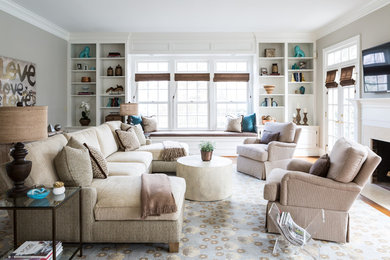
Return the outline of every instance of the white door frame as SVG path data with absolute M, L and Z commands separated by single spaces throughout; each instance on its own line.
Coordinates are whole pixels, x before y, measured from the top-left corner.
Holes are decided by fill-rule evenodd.
M 362 70 L 360 65 L 361 63 L 361 39 L 359 34 L 355 36 L 343 41 L 323 49 L 322 51 L 323 63 L 323 78 L 325 83 L 327 71 L 334 69 L 341 69 L 339 68 L 355 65 L 355 71 L 357 72 L 356 83 L 355 81 L 356 91 L 355 98 L 360 98 L 361 94 L 360 84 L 361 80 Z M 328 67 L 328 53 L 333 52 L 349 45 L 354 45 L 352 44 L 357 44 L 357 59 L 350 61 L 342 62 Z M 325 152 L 327 152 L 328 139 L 328 101 L 327 90 L 323 84 L 321 87 L 323 92 L 323 112 L 324 110 L 323 118 L 323 136 L 322 136 L 324 147 Z M 359 117 L 361 119 L 359 107 L 355 103 L 355 131 L 356 135 L 355 137 L 357 142 L 361 142 L 361 134 L 360 129 L 361 129 Z

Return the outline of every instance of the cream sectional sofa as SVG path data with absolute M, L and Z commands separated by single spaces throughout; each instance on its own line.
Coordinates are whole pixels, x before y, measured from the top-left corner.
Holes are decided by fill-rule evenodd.
M 164 162 L 159 160 L 162 144 L 148 144 L 135 151 L 128 152 L 118 151 L 119 147 L 116 138 L 115 129 L 120 128 L 120 121 L 106 123 L 102 125 L 71 133 L 51 137 L 45 140 L 26 144 L 28 152 L 27 159 L 32 161 L 32 171 L 26 181 L 26 185 L 44 185 L 50 188 L 58 179 L 53 160 L 72 137 L 81 142 L 100 149 L 108 162 L 109 174 L 108 179 L 94 179 L 89 187 L 82 187 L 83 217 L 83 242 L 146 243 L 168 243 L 171 251 L 177 251 L 182 228 L 184 197 L 186 186 L 184 179 L 177 177 L 169 177 L 178 210 L 176 213 L 163 215 L 158 217 L 149 217 L 141 221 L 141 206 L 140 201 L 141 175 L 153 172 L 160 172 L 175 171 L 175 162 Z M 18 241 L 51 239 L 51 213 L 46 211 L 23 211 L 18 213 Z M 58 223 L 57 228 L 58 239 L 65 242 L 73 242 L 78 241 L 78 200 L 74 196 L 72 203 L 67 203 L 61 208 L 57 210 Z M 8 179 L 4 164 L 0 168 L 0 191 L 3 192 L 13 186 L 12 182 Z M 186 144 L 181 144 L 188 150 Z

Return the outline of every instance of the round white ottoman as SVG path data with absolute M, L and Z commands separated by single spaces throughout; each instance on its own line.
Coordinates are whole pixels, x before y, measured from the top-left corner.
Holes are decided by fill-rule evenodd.
M 186 188 L 185 198 L 190 200 L 203 201 L 211 201 L 222 200 L 232 195 L 232 161 L 229 159 L 217 156 L 213 156 L 211 161 L 207 162 L 202 161 L 200 155 L 193 155 L 191 156 L 182 157 L 177 160 L 177 176 L 182 177 L 186 180 L 187 190 Z

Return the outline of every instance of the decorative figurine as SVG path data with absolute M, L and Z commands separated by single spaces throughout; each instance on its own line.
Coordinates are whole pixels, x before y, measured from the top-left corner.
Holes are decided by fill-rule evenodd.
M 56 132 L 55 131 L 55 129 L 52 124 L 49 124 L 48 127 L 48 133 Z
M 114 74 L 113 68 L 110 66 L 107 70 L 107 76 L 113 76 Z
M 302 85 L 299 89 L 300 94 L 303 94 L 301 95 L 305 94 L 305 87 L 303 86 Z
M 90 48 L 87 46 L 86 46 L 83 51 L 79 54 L 79 58 L 90 58 Z
M 306 62 L 302 61 L 300 61 L 299 64 L 299 69 L 305 69 L 306 67 Z
M 62 124 L 56 124 L 54 127 L 55 130 L 57 131 L 61 131 L 62 126 L 60 125 Z
M 263 67 L 260 69 L 260 75 L 263 76 L 268 75 L 268 73 L 267 68 Z
M 297 44 L 294 49 L 295 53 L 294 57 L 305 57 L 305 54 Z
M 265 98 L 263 102 L 261 104 L 262 107 L 267 107 L 267 98 Z
M 295 70 L 300 68 L 297 63 L 295 63 L 292 65 L 292 69 Z
M 122 67 L 118 64 L 115 69 L 115 76 L 122 76 Z

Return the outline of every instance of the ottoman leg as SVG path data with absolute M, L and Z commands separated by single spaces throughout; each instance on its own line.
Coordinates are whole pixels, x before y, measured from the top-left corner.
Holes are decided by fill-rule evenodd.
M 179 242 L 173 242 L 169 243 L 169 253 L 178 253 L 179 251 Z

